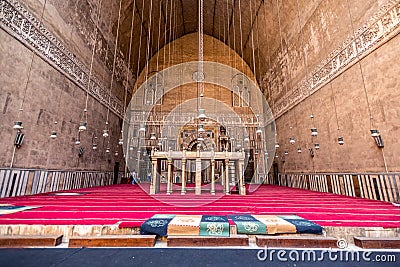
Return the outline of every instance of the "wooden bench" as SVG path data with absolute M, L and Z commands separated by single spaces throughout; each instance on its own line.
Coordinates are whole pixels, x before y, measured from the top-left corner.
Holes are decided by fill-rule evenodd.
M 302 248 L 337 248 L 337 239 L 332 237 L 308 236 L 266 236 L 256 235 L 256 244 L 260 247 L 279 247 Z
M 224 246 L 249 246 L 249 237 L 246 235 L 232 235 L 234 236 L 226 237 L 204 236 L 168 236 L 167 241 L 167 247 L 202 247 L 207 246 L 211 247 Z
M 47 235 L 43 236 L 21 235 L 16 235 L 14 236 L 0 236 L 0 247 L 53 247 L 61 244 L 63 235 Z
M 365 249 L 379 248 L 394 249 L 399 249 L 400 247 L 400 237 L 354 237 L 354 244 L 359 247 Z
M 69 247 L 75 247 L 73 248 L 82 247 L 152 247 L 155 245 L 156 235 L 109 235 L 107 236 L 95 236 L 73 237 L 69 238 Z

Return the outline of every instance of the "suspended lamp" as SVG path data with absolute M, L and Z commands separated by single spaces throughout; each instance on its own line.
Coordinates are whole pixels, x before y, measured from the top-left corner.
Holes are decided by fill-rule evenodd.
M 198 118 L 199 119 L 202 121 L 204 121 L 207 117 L 205 114 L 205 109 L 199 109 L 199 113 Z
M 295 138 L 294 137 L 290 137 L 290 141 L 289 139 L 290 144 L 294 144 L 295 142 Z
M 249 136 L 246 135 L 244 139 L 245 142 L 249 142 L 250 141 Z
M 97 138 L 98 137 L 94 136 L 92 138 L 92 149 L 95 150 L 97 149 L 97 141 L 96 143 L 97 139 Z
M 380 135 L 378 130 L 374 129 L 369 131 L 371 131 L 371 136 L 373 137 L 376 144 L 379 148 L 383 148 L 384 147 L 384 143 L 382 138 L 381 135 Z
M 275 148 L 279 148 L 280 147 L 278 142 L 275 143 Z
M 200 124 L 199 127 L 198 132 L 201 133 L 205 132 L 204 128 L 202 124 Z
M 110 152 L 110 148 L 107 148 L 105 152 L 108 153 Z
M 77 140 L 76 138 L 75 145 L 79 145 L 81 143 L 79 137 Z
M 141 132 L 145 132 L 146 131 L 145 124 L 141 123 L 143 124 L 140 124 L 139 132 L 140 131 Z
M 114 155 L 117 156 L 119 155 L 118 151 L 116 151 Z
M 56 131 L 52 131 L 52 134 L 51 132 L 50 138 L 54 139 L 57 138 L 57 134 Z
M 298 153 L 302 153 L 302 149 L 299 147 L 297 150 Z
M 123 139 L 119 139 L 119 144 L 118 142 L 119 145 L 123 145 Z
M 313 136 L 317 136 L 318 134 L 317 128 L 311 128 L 311 135 Z
M 371 136 L 374 137 L 378 137 L 379 135 L 379 134 L 378 130 L 374 129 L 369 131 L 371 131 Z
M 343 145 L 344 143 L 343 137 L 339 137 L 338 139 L 338 143 L 339 145 Z
M 87 129 L 86 125 L 87 127 L 87 123 L 85 122 L 80 122 L 79 131 L 84 131 Z
M 14 129 L 19 130 L 23 129 L 22 122 L 21 121 L 18 121 L 14 122 L 13 130 Z
M 106 129 L 104 130 L 103 131 L 103 137 L 105 137 L 105 138 L 109 136 L 108 130 Z
M 257 127 L 256 134 L 261 134 L 262 132 L 262 127 L 260 125 Z
M 284 154 L 287 155 L 289 154 L 288 151 L 285 151 Z
M 151 135 L 150 139 L 152 140 L 156 140 L 156 134 L 155 133 L 151 133 Z
M 319 143 L 315 143 L 314 148 L 315 146 L 315 148 L 317 151 L 320 147 Z

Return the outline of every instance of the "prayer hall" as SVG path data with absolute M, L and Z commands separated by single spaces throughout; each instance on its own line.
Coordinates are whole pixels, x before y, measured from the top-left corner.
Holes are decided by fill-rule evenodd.
M 215 248 L 238 249 L 239 253 L 267 248 L 322 249 L 364 252 L 369 249 L 400 250 L 400 116 L 400 34 L 400 0 L 125 0 L 0 0 L 0 258 L 21 267 L 24 263 L 12 248 L 19 248 L 26 257 L 32 247 L 55 252 L 47 261 L 63 253 L 89 253 L 91 248 L 135 248 L 137 253 L 149 253 L 160 248 L 172 253 L 179 248 Z M 205 255 L 199 265 L 209 264 Z M 38 261 L 36 266 L 55 265 Z M 261 252 L 252 256 L 255 261 Z

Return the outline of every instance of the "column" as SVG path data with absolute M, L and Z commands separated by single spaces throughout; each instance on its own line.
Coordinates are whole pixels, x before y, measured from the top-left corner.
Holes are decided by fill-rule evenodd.
M 224 176 L 225 178 L 224 168 L 224 164 L 225 163 L 221 164 L 221 174 L 220 178 L 221 184 L 224 188 L 225 183 L 224 180 L 225 179 Z
M 229 159 L 225 159 L 224 163 L 225 163 L 225 191 L 226 195 L 229 195 L 230 194 L 230 190 L 229 186 L 230 188 L 229 177 Z
M 182 180 L 182 184 L 181 195 L 185 195 L 186 191 L 186 159 L 182 159 L 182 174 L 181 176 Z
M 159 187 L 160 185 L 158 180 L 157 182 L 157 159 L 153 159 L 152 162 L 152 174 L 150 184 L 150 194 L 155 194 L 159 192 Z
M 240 159 L 239 162 L 239 194 L 242 195 L 246 195 L 246 190 L 244 180 L 244 160 Z
M 200 158 L 196 158 L 196 168 L 195 185 L 195 194 L 200 196 L 201 192 L 201 160 Z
M 211 161 L 211 189 L 210 193 L 213 195 L 215 195 L 215 161 L 213 158 Z
M 168 176 L 167 179 L 167 194 L 171 194 L 172 192 L 172 159 L 168 159 L 167 161 L 168 167 L 167 165 L 168 170 L 167 175 Z

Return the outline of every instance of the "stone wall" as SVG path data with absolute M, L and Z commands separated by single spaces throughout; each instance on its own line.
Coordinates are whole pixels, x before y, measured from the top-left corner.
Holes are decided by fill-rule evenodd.
M 277 117 L 277 130 L 280 147 L 277 152 L 279 157 L 274 160 L 278 163 L 281 172 L 360 172 L 398 172 L 400 156 L 398 152 L 400 148 L 397 138 L 399 131 L 400 113 L 396 104 L 399 100 L 400 85 L 398 79 L 400 68 L 395 62 L 400 52 L 398 44 L 400 5 L 397 1 L 315 1 L 315 9 L 306 16 L 305 7 L 300 6 L 300 14 L 301 32 L 297 13 L 285 18 L 282 26 L 283 48 L 278 47 L 270 58 L 271 67 L 264 77 L 263 90 Z M 370 129 L 378 129 L 384 139 L 385 149 L 378 149 L 370 133 Z M 317 137 L 311 137 L 311 127 L 316 127 L 319 133 Z M 288 142 L 291 136 L 295 136 L 296 142 L 293 146 Z M 341 135 L 344 139 L 344 145 L 340 146 L 337 139 Z M 320 150 L 314 148 L 314 143 L 319 143 Z M 280 12 L 284 14 L 286 9 L 283 5 Z M 302 148 L 302 153 L 297 153 L 298 147 Z M 287 18 L 294 23 L 287 25 Z M 314 156 L 309 152 L 312 147 Z M 288 151 L 289 155 L 284 155 L 284 151 Z M 314 121 L 309 117 L 314 114 Z
M 52 42 L 53 47 L 61 47 L 72 54 L 71 60 L 57 64 L 57 55 L 49 55 L 56 50 L 42 51 L 33 45 L 40 39 L 34 39 L 31 46 L 28 39 L 18 35 L 18 31 L 13 32 L 11 28 L 21 22 L 16 21 L 11 25 L 2 24 L 0 32 L 0 70 L 0 81 L 1 85 L 0 96 L 1 110 L 0 125 L 2 153 L 0 155 L 0 167 L 10 167 L 13 160 L 13 167 L 43 169 L 112 171 L 116 162 L 120 162 L 120 171 L 123 167 L 122 149 L 118 144 L 122 123 L 121 114 L 123 106 L 122 102 L 125 96 L 124 83 L 127 69 L 123 62 L 123 53 L 117 51 L 118 55 L 114 77 L 114 85 L 110 85 L 112 72 L 115 31 L 107 31 L 106 25 L 112 27 L 108 21 L 103 21 L 106 17 L 101 16 L 91 79 L 95 79 L 98 86 L 93 94 L 85 92 L 90 67 L 95 29 L 95 13 L 96 5 L 89 1 L 45 1 L 41 0 L 29 1 L 24 0 L 20 2 L 24 8 L 40 22 L 44 2 L 46 2 L 42 23 L 43 29 L 47 29 L 55 38 Z M 25 137 L 21 147 L 17 149 L 13 158 L 14 140 L 17 131 L 12 129 L 13 123 L 18 120 L 23 122 Z M 85 116 L 83 111 L 87 100 L 87 130 L 78 134 L 79 124 Z M 68 69 L 63 68 L 62 63 L 73 69 L 83 68 L 82 76 L 77 77 Z M 10 21 L 10 14 L 3 10 L 3 24 Z M 10 3 L 17 7 L 18 1 L 0 1 L 3 8 Z M 119 102 L 119 110 L 107 105 L 112 97 L 113 104 Z M 108 128 L 111 136 L 103 139 L 102 130 Z M 49 137 L 52 131 L 57 131 L 57 138 L 53 140 Z M 80 145 L 74 145 L 78 135 L 81 141 Z M 78 156 L 79 147 L 83 148 L 83 154 Z M 97 143 L 97 150 L 92 149 L 92 143 Z M 129 83 L 133 83 L 133 77 L 130 73 Z M 105 153 L 106 148 L 110 148 L 111 153 Z M 18 112 L 22 105 L 24 111 Z M 97 90 L 103 94 L 96 95 Z M 106 127 L 107 115 L 109 124 Z M 19 32 L 24 33 L 25 29 Z

